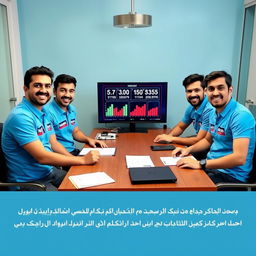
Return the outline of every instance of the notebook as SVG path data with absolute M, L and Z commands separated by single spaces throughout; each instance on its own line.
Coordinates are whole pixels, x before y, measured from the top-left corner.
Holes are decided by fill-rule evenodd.
M 176 177 L 168 166 L 165 166 L 161 167 L 147 167 L 129 168 L 129 172 L 132 185 L 133 184 L 148 184 L 167 183 L 174 183 L 178 180 L 177 179 Z

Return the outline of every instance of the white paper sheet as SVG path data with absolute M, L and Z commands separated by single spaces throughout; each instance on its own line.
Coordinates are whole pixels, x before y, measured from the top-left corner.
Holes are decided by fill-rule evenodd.
M 104 172 L 96 172 L 94 173 L 83 174 L 79 175 L 69 176 L 69 178 L 73 185 L 78 189 L 88 187 L 101 185 L 115 182 L 115 180 L 114 180 Z
M 160 157 L 160 158 L 164 165 L 168 165 L 166 166 L 172 165 L 176 165 L 178 161 L 182 158 L 191 158 L 196 159 L 192 156 L 188 156 L 186 157 Z
M 138 167 L 154 167 L 154 165 L 150 157 L 151 156 L 135 156 L 127 155 L 126 158 L 126 162 L 127 168 Z
M 80 155 L 84 155 L 91 151 L 92 150 L 98 150 L 101 156 L 111 156 L 115 155 L 116 148 L 83 148 L 79 154 Z

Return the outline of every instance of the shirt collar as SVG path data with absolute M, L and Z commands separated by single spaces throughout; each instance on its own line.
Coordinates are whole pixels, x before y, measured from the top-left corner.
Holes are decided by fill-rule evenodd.
M 45 114 L 44 110 L 42 108 L 42 111 L 41 111 L 34 106 L 26 97 L 23 97 L 22 102 L 33 114 L 39 118 L 42 118 Z
M 55 99 L 55 97 L 52 101 L 52 104 L 55 109 L 55 110 L 61 114 L 65 114 L 66 112 L 66 111 L 63 110 L 58 104 Z M 73 106 L 72 105 L 68 105 L 67 110 L 67 112 L 69 112 L 70 114 L 73 110 Z
M 199 107 L 196 111 L 196 113 L 201 114 L 202 114 L 203 111 L 205 107 L 208 102 L 208 97 L 205 96 L 204 99 Z
M 232 97 L 229 102 L 226 106 L 219 114 L 219 116 L 224 117 L 233 109 L 234 109 L 237 104 L 237 103 Z M 216 113 L 215 111 L 216 115 L 218 115 L 217 112 Z

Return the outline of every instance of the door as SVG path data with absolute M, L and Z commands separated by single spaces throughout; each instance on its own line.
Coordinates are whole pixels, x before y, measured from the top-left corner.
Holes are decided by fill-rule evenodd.
M 239 74 L 238 93 L 237 98 L 239 102 L 249 108 L 256 118 L 256 89 L 255 91 L 256 83 L 256 78 L 255 74 L 256 68 L 256 0 L 245 0 L 244 4 L 245 4 L 244 24 L 243 33 L 241 53 L 240 66 Z
M 253 25 L 254 29 L 253 30 L 252 41 L 250 57 L 250 61 L 248 77 L 248 84 L 246 98 L 245 103 L 248 108 L 249 106 L 249 108 L 254 115 L 255 119 L 256 117 L 256 78 L 255 74 L 256 68 L 256 20 L 255 9 L 255 5 L 253 6 L 254 10 L 254 16 Z
M 15 106 L 17 100 L 21 100 L 21 94 L 22 90 L 19 88 L 22 84 L 21 75 L 21 57 L 20 50 L 19 33 L 17 20 L 17 16 L 16 1 L 8 0 L 0 0 L 0 79 L 0 118 L 0 122 L 4 122 L 11 109 Z

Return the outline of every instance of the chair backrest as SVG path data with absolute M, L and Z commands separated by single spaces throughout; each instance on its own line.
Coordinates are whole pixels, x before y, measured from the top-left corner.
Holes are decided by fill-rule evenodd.
M 252 169 L 249 175 L 248 182 L 249 183 L 256 183 L 256 149 L 255 147 L 253 158 Z

